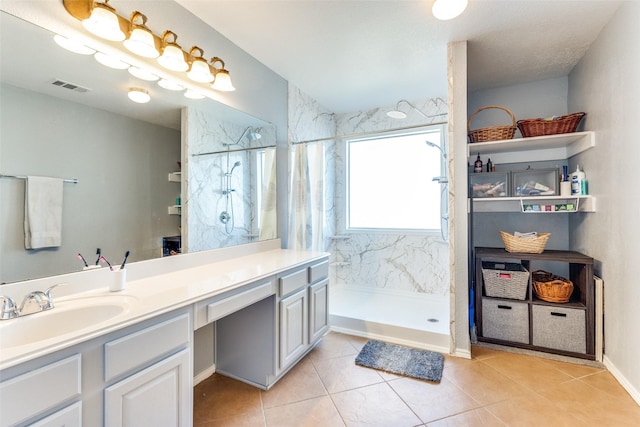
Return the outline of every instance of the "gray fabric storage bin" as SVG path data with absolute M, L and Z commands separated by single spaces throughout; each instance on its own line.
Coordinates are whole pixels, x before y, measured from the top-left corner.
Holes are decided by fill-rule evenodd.
M 554 306 L 532 305 L 532 310 L 533 334 L 532 341 L 533 345 L 549 348 L 579 353 L 586 353 L 586 331 L 585 310 L 581 309 L 564 308 Z
M 529 317 L 528 304 L 514 301 L 502 301 L 484 298 L 482 300 L 482 336 L 486 338 L 491 338 L 522 343 L 529 344 Z

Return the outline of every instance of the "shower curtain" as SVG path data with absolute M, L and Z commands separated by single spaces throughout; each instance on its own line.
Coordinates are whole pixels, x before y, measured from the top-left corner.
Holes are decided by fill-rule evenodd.
M 289 234 L 288 249 L 315 250 L 321 251 L 325 250 L 323 242 L 324 206 L 324 148 L 321 142 L 311 144 L 298 144 L 294 147 L 292 171 L 290 187 L 288 236 Z
M 276 191 L 276 176 L 275 149 L 271 150 L 266 150 L 264 155 L 263 178 L 262 176 L 263 187 L 261 190 L 264 195 L 261 206 L 261 222 L 259 232 L 259 236 L 260 240 L 277 238 L 277 213 L 276 206 L 277 202 Z

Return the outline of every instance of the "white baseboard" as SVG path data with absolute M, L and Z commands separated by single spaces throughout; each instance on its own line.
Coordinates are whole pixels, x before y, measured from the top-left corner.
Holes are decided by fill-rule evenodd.
M 331 325 L 330 330 L 332 331 L 349 335 L 363 337 L 361 338 L 373 339 L 399 345 L 442 353 L 447 354 L 449 353 L 449 348 L 442 346 L 430 344 L 420 341 L 416 341 L 409 339 L 404 339 L 388 335 L 383 335 L 370 332 L 366 332 L 359 330 L 336 326 Z
M 640 405 L 640 392 L 633 387 L 633 386 L 625 377 L 615 366 L 606 355 L 602 358 L 605 366 L 622 386 L 631 396 L 635 400 L 638 405 Z
M 194 386 L 205 380 L 215 373 L 216 372 L 215 365 L 215 364 L 202 371 L 194 376 L 193 383 Z

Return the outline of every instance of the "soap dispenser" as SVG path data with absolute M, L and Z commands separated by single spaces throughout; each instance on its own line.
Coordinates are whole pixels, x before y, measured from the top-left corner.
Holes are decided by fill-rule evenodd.
M 574 196 L 582 195 L 586 194 L 586 174 L 581 170 L 579 165 L 577 165 L 576 171 L 573 172 L 571 176 L 571 194 Z

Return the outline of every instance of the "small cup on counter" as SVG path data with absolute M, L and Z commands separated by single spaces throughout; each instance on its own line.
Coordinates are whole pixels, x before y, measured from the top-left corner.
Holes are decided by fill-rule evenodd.
M 109 272 L 111 277 L 109 285 L 109 290 L 113 292 L 121 291 L 126 288 L 126 269 L 124 268 L 121 269 L 120 266 L 114 266 L 112 271 Z

